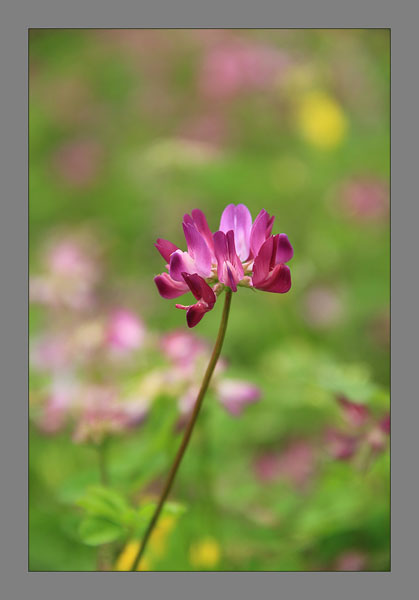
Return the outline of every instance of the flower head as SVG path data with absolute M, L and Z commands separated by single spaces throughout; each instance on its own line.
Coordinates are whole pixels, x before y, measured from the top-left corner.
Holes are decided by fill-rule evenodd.
M 253 288 L 274 293 L 286 293 L 291 287 L 290 269 L 286 264 L 293 256 L 293 249 L 285 233 L 271 235 L 274 219 L 264 209 L 259 213 L 254 222 L 248 208 L 243 204 L 229 204 L 222 213 L 218 232 L 211 233 L 205 214 L 197 208 L 183 218 L 183 229 L 188 251 L 183 251 L 169 241 L 159 238 L 155 245 L 165 261 L 167 272 L 157 275 L 154 280 L 161 296 L 168 299 L 176 298 L 191 290 L 197 302 L 190 305 L 176 304 L 176 307 L 187 311 L 187 322 L 189 327 L 195 327 L 207 312 L 213 309 L 218 295 L 227 287 L 236 292 L 239 286 Z

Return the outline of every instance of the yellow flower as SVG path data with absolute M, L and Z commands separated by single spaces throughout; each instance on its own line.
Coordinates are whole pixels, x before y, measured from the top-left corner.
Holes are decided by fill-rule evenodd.
M 221 554 L 219 545 L 215 539 L 207 537 L 191 545 L 189 553 L 190 564 L 196 568 L 204 567 L 202 568 L 214 568 L 219 562 Z
M 160 519 L 151 535 L 150 540 L 150 550 L 153 556 L 162 556 L 166 547 L 167 543 L 168 536 L 173 528 L 175 523 L 175 519 L 171 516 L 165 516 Z
M 151 535 L 149 542 L 149 546 L 147 550 L 152 558 L 161 557 L 164 553 L 167 543 L 168 536 L 175 524 L 175 519 L 171 516 L 165 516 L 160 519 Z M 130 540 L 122 551 L 117 560 L 115 567 L 116 571 L 130 571 L 140 547 L 140 541 L 134 540 Z M 143 556 L 137 569 L 138 571 L 150 571 L 152 563 L 149 558 Z
M 122 551 L 117 560 L 115 567 L 116 571 L 130 571 L 134 561 L 136 557 L 140 547 L 140 542 L 135 540 L 128 542 Z M 144 556 L 141 560 L 137 570 L 142 571 L 151 571 L 151 563 Z
M 298 108 L 297 115 L 297 119 L 298 125 L 303 135 L 309 143 L 319 148 L 326 149 L 330 149 L 338 146 L 343 140 L 346 134 L 348 125 L 346 117 L 340 105 L 330 96 L 326 93 L 321 91 L 310 91 L 303 96 Z

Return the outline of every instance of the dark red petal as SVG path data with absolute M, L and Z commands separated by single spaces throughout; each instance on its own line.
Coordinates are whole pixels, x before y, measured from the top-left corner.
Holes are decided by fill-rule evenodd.
M 188 309 L 186 314 L 188 327 L 190 328 L 194 327 L 200 322 L 207 310 L 202 304 L 197 303 L 193 305 Z
M 209 306 L 211 308 L 213 307 L 216 301 L 216 297 L 215 294 L 210 286 L 202 279 L 201 282 L 201 292 L 202 298 Z
M 199 275 L 195 274 L 189 274 L 183 271 L 182 276 L 185 282 L 196 299 L 199 300 L 202 298 L 201 281 L 204 281 Z

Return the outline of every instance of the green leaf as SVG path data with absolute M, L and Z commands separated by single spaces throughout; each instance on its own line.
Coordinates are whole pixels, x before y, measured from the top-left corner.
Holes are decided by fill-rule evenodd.
M 121 537 L 125 533 L 123 527 L 117 524 L 100 517 L 86 517 L 81 523 L 79 529 L 79 534 L 83 542 L 88 545 L 96 546 L 113 541 Z
M 112 489 L 98 486 L 89 487 L 85 495 L 77 501 L 78 505 L 85 509 L 87 513 L 93 516 L 98 516 L 106 518 L 119 523 L 125 522 L 128 518 L 132 510 L 123 496 L 118 492 Z

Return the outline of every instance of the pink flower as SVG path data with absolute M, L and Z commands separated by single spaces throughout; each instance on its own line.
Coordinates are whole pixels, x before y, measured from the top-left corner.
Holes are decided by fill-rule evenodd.
M 270 237 L 263 243 L 254 261 L 252 283 L 255 288 L 266 291 L 276 293 L 284 293 L 288 292 L 291 286 L 290 268 L 284 264 L 292 258 L 293 254 L 293 249 L 286 234 L 279 234 Z
M 245 381 L 224 378 L 217 384 L 217 391 L 219 399 L 221 403 L 232 416 L 240 416 L 246 405 L 256 402 L 260 399 L 261 393 L 260 389 L 256 386 Z
M 166 262 L 167 272 L 157 275 L 154 280 L 161 296 L 168 299 L 176 298 L 191 290 L 197 301 L 188 307 L 177 303 L 176 307 L 187 310 L 187 321 L 189 328 L 197 325 L 204 315 L 214 307 L 218 295 L 227 287 L 236 292 L 239 285 L 276 293 L 285 293 L 291 288 L 290 268 L 284 264 L 293 258 L 293 249 L 286 234 L 271 235 L 274 217 L 270 217 L 266 211 L 262 210 L 253 223 L 249 209 L 243 204 L 236 205 L 230 204 L 224 210 L 221 218 L 219 231 L 212 234 L 204 214 L 197 209 L 184 216 L 183 228 L 187 244 L 187 251 L 183 251 L 169 241 L 159 238 L 155 245 Z
M 223 99 L 230 98 L 243 91 L 263 89 L 271 85 L 282 73 L 289 61 L 284 55 L 273 48 L 256 44 L 244 43 L 237 41 L 222 44 L 218 44 L 207 53 L 204 60 L 199 84 L 202 92 L 205 96 L 215 99 Z
M 357 551 L 347 551 L 338 556 L 335 565 L 335 571 L 362 571 L 366 569 L 367 563 L 367 558 L 365 554 L 361 552 Z
M 369 222 L 382 220 L 388 216 L 389 212 L 389 192 L 388 185 L 383 181 L 371 178 L 359 178 L 345 183 L 342 187 L 340 194 L 340 202 L 343 212 L 349 217 L 362 222 Z
M 139 349 L 144 342 L 145 330 L 143 323 L 133 312 L 125 309 L 115 309 L 111 315 L 108 326 L 107 339 L 110 348 L 118 353 L 127 353 Z
M 82 411 L 76 428 L 73 436 L 74 442 L 85 442 L 90 441 L 94 443 L 100 443 L 107 435 L 119 433 L 136 426 L 145 418 L 148 408 L 147 404 L 143 402 L 129 402 L 121 400 L 118 396 L 117 392 L 112 388 L 104 386 L 90 386 L 85 390 L 82 402 Z
M 261 482 L 266 483 L 281 479 L 288 480 L 297 487 L 302 487 L 308 482 L 314 471 L 316 458 L 313 446 L 305 440 L 293 440 L 286 446 L 282 452 L 266 452 L 262 454 L 255 460 L 254 465 L 255 474 Z
M 359 438 L 341 432 L 334 429 L 329 429 L 325 435 L 326 446 L 328 451 L 333 458 L 340 460 L 346 460 L 352 457 L 358 447 Z
M 191 334 L 182 330 L 183 331 L 174 331 L 163 336 L 161 342 L 161 348 L 166 357 L 177 367 L 183 368 L 195 365 L 197 358 L 201 355 L 208 353 L 207 345 L 203 341 Z
M 367 407 L 361 404 L 356 403 L 349 401 L 345 396 L 339 396 L 338 401 L 342 409 L 345 418 L 349 424 L 355 427 L 360 427 L 365 424 L 368 420 L 370 415 L 369 411 Z
M 213 291 L 203 278 L 196 274 L 190 275 L 186 273 L 181 273 L 184 279 L 193 294 L 197 300 L 195 304 L 187 306 L 176 304 L 176 307 L 187 311 L 187 325 L 192 328 L 197 325 L 203 317 L 205 313 L 212 309 L 216 301 L 216 297 Z
M 78 393 L 78 385 L 73 381 L 67 378 L 59 377 L 55 377 L 49 391 L 46 403 L 43 409 L 42 415 L 38 424 L 40 428 L 44 433 L 51 434 L 56 433 L 62 429 L 65 425 L 70 411 L 76 401 Z

